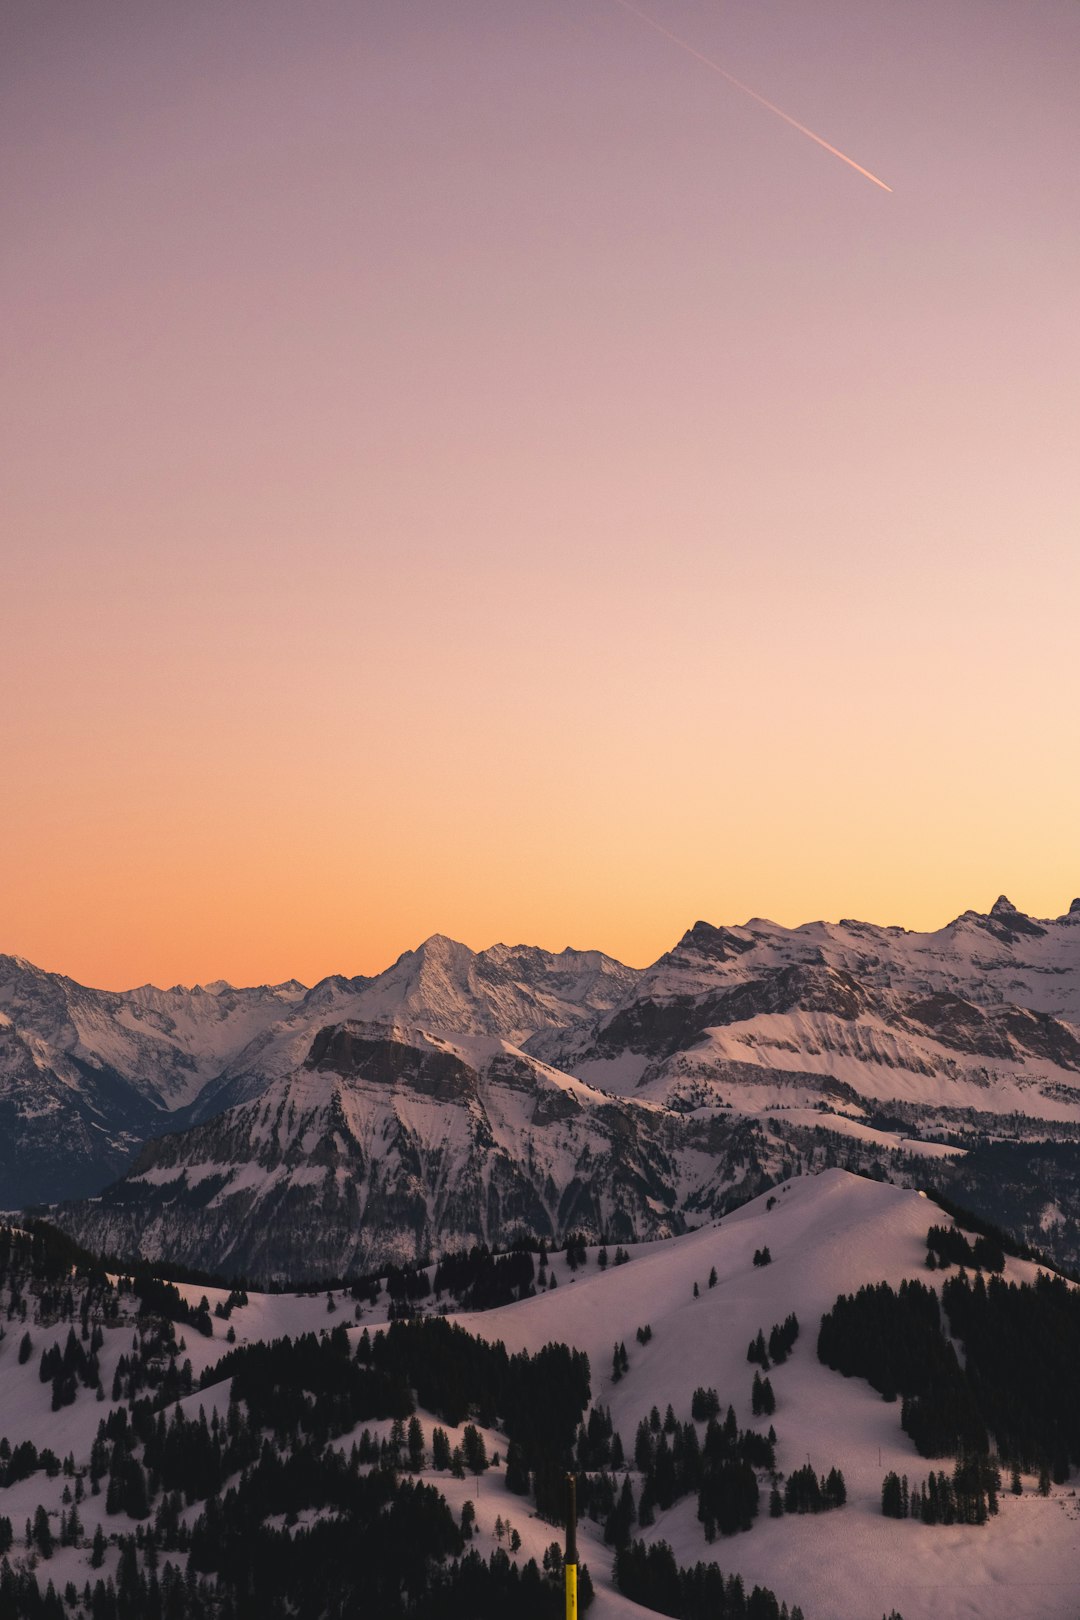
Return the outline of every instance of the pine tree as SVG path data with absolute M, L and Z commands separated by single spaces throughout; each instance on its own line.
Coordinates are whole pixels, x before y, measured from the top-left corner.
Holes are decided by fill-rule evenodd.
M 890 1471 L 885 1477 L 882 1486 L 881 1511 L 884 1516 L 898 1519 L 904 1517 L 900 1477 L 894 1471 Z
M 43 1505 L 39 1504 L 35 1511 L 32 1529 L 32 1542 L 38 1552 L 43 1559 L 51 1558 L 53 1551 L 54 1543 L 47 1513 Z
M 431 1468 L 450 1468 L 450 1440 L 446 1430 L 437 1424 L 431 1431 Z
M 463 1432 L 463 1440 L 464 1462 L 469 1471 L 478 1476 L 488 1468 L 488 1461 L 484 1439 L 477 1427 L 472 1424 L 467 1424 Z

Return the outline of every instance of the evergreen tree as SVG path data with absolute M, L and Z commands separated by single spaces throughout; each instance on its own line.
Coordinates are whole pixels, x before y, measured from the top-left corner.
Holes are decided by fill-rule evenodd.
M 463 1432 L 463 1451 L 465 1465 L 469 1471 L 478 1476 L 488 1468 L 488 1461 L 484 1439 L 475 1425 L 467 1424 Z
M 890 1471 L 883 1480 L 881 1505 L 883 1516 L 899 1519 L 906 1516 L 903 1510 L 903 1506 L 900 1477 L 894 1471 Z
M 432 1465 L 437 1470 L 448 1470 L 451 1463 L 451 1451 L 446 1430 L 440 1426 L 435 1426 L 432 1431 Z
M 53 1538 L 49 1523 L 48 1515 L 43 1505 L 39 1505 L 35 1511 L 32 1528 L 32 1544 L 43 1559 L 51 1558 L 54 1546 Z

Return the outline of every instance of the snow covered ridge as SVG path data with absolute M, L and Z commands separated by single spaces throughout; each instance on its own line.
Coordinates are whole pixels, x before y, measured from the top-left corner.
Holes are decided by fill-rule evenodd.
M 780 1184 L 715 1225 L 631 1249 L 628 1263 L 601 1265 L 599 1251 L 549 1254 L 536 1276 L 536 1296 L 495 1310 L 453 1318 L 467 1333 L 515 1354 L 558 1343 L 589 1356 L 589 1403 L 574 1447 L 598 1514 L 584 1513 L 578 1539 L 596 1591 L 591 1620 L 643 1620 L 647 1612 L 614 1586 L 615 1548 L 604 1536 L 627 1486 L 634 1512 L 629 1535 L 651 1546 L 665 1542 L 681 1567 L 714 1561 L 746 1590 L 767 1588 L 810 1620 L 875 1620 L 893 1610 L 912 1620 L 1075 1620 L 1076 1475 L 1040 1487 L 1038 1471 L 1020 1470 L 1018 1496 L 1004 1483 L 996 1515 L 985 1523 L 928 1524 L 882 1514 L 883 1486 L 891 1473 L 921 1483 L 932 1466 L 952 1473 L 953 1458 L 922 1458 L 901 1426 L 901 1402 L 884 1400 L 864 1379 L 832 1372 L 815 1354 L 818 1325 L 840 1297 L 868 1284 L 942 1286 L 957 1273 L 927 1269 L 927 1234 L 943 1213 L 918 1194 L 835 1171 Z M 188 1321 L 136 1327 L 130 1297 L 118 1317 L 88 1320 L 87 1353 L 94 1355 L 105 1401 L 76 1377 L 75 1399 L 54 1408 L 55 1388 L 40 1378 L 41 1357 L 64 1351 L 71 1317 L 80 1340 L 80 1298 L 66 1316 L 56 1279 L 49 1299 L 23 1280 L 0 1354 L 0 1436 L 71 1461 L 70 1472 L 40 1465 L 0 1490 L 0 1514 L 14 1525 L 14 1566 L 55 1587 L 131 1578 L 131 1566 L 151 1577 L 144 1547 L 121 1548 L 120 1539 L 153 1529 L 159 1581 L 169 1560 L 184 1570 L 187 1532 L 204 1518 L 195 1573 L 209 1569 L 205 1483 L 174 1515 L 143 1495 L 154 1484 L 146 1447 L 155 1443 L 156 1413 L 135 1432 L 123 1470 L 110 1466 L 118 1422 L 106 1447 L 94 1448 L 100 1419 L 142 1397 L 197 1424 L 200 1405 L 221 1436 L 238 1433 L 255 1383 L 251 1378 L 232 1424 L 225 1424 L 237 1386 L 233 1364 L 211 1371 L 225 1353 L 288 1336 L 342 1331 L 354 1358 L 387 1326 L 386 1294 L 359 1303 L 346 1292 L 267 1295 L 181 1285 L 175 1290 L 195 1316 L 205 1294 L 210 1334 Z M 535 1479 L 525 1493 L 507 1428 L 479 1427 L 487 1468 L 453 1467 L 477 1448 L 465 1425 L 489 1422 L 477 1407 L 447 1416 L 439 1400 L 421 1401 L 397 1454 L 402 1478 L 436 1487 L 457 1521 L 475 1516 L 474 1550 L 539 1564 L 559 1531 L 536 1515 Z M 760 1503 L 748 1530 L 707 1538 L 696 1489 L 654 1499 L 640 1522 L 650 1474 L 640 1466 L 638 1436 L 644 1428 L 657 1484 L 656 1454 L 692 1429 L 702 1455 L 708 1443 L 707 1413 L 731 1407 L 738 1432 L 775 1430 L 772 1464 L 752 1467 Z M 844 1503 L 823 1513 L 769 1512 L 773 1483 L 782 1501 L 804 1470 L 843 1477 Z M 331 1431 L 330 1445 L 346 1462 L 356 1445 L 364 1478 L 395 1439 L 390 1416 Z M 273 1503 L 267 1509 L 267 1528 L 298 1537 L 325 1520 L 330 1536 L 352 1508 L 304 1504 L 292 1521 Z M 771 1412 L 754 1411 L 760 1367 L 747 1350 L 794 1318 L 800 1329 L 770 1360 Z M 1011 1258 L 1004 1261 L 1007 1282 L 1030 1285 L 1039 1268 Z M 198 1391 L 173 1399 L 168 1368 L 185 1383 L 185 1360 Z M 51 1556 L 24 1545 L 23 1526 L 42 1542 L 41 1508 Z M 142 1365 L 164 1374 L 160 1383 L 142 1382 Z M 230 1472 L 220 1489 L 241 1487 L 240 1472 Z M 285 1456 L 294 1442 L 287 1433 L 276 1441 Z M 175 1447 L 168 1479 L 184 1462 Z M 206 1479 L 206 1445 L 197 1458 Z M 0 1304 L 12 1305 L 9 1281 Z
M 815 923 L 791 930 L 758 919 L 729 929 L 698 922 L 658 963 L 640 973 L 597 953 L 500 946 L 478 953 L 438 935 L 377 976 L 239 990 L 225 985 L 101 994 L 7 957 L 0 961 L 0 1206 L 98 1193 L 151 1138 L 131 1179 L 104 1201 L 113 1235 L 157 1253 L 165 1239 L 164 1202 L 146 1191 L 188 1171 L 184 1223 L 193 1263 L 223 1265 L 228 1255 L 251 1257 L 250 1221 L 282 1237 L 281 1221 L 353 1231 L 362 1214 L 367 1258 L 480 1238 L 496 1242 L 530 1221 L 551 1236 L 624 1214 L 641 1236 L 677 1230 L 726 1205 L 747 1176 L 778 1176 L 809 1159 L 817 1113 L 862 1165 L 902 1155 L 972 1151 L 964 1175 L 989 1182 L 979 1157 L 987 1140 L 1068 1145 L 1080 1138 L 1080 901 L 1059 919 L 1026 918 L 1003 897 L 986 913 L 969 912 L 929 935 L 857 922 Z M 1080 1175 L 1057 1163 L 1039 1209 L 1056 1209 L 1058 1253 L 1080 1249 Z M 280 1160 L 268 1122 L 306 1110 L 309 1128 Z M 336 1066 L 329 1047 L 347 1025 L 367 1030 L 363 1060 Z M 1036 1242 L 1036 1213 L 1024 1206 L 1010 1217 Z M 1027 1161 L 1006 1166 L 1010 1190 L 1031 1180 Z M 433 1076 L 464 1064 L 440 1092 Z M 90 1210 L 73 1218 L 87 1232 L 99 1218 Z M 216 1186 L 198 1167 L 219 1165 Z
M 0 1207 L 95 1192 L 129 1163 L 139 1144 L 162 1129 L 220 1112 L 231 1104 L 254 1096 L 301 1065 L 319 1028 L 345 1018 L 401 1018 L 431 1029 L 522 1038 L 539 1029 L 591 1018 L 614 1005 L 637 974 L 599 952 L 501 946 L 479 953 L 437 935 L 375 978 L 333 976 L 308 989 L 296 981 L 239 990 L 224 983 L 162 990 L 149 985 L 123 993 L 97 991 L 37 968 L 18 957 L 0 957 L 0 1152 Z

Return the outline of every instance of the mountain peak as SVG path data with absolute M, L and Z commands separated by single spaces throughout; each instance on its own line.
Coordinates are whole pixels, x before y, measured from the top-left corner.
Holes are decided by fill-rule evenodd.
M 1069 909 L 1068 916 L 1080 914 L 1080 897 L 1073 899 Z
M 996 917 L 1007 916 L 1011 917 L 1019 915 L 1018 910 L 1006 896 L 1003 894 L 998 897 L 990 911 L 990 915 Z

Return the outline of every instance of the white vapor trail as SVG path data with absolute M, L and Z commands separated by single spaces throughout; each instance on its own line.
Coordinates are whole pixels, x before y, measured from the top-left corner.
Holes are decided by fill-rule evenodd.
M 715 60 L 705 55 L 629 0 L 614 0 L 617 4 L 720 76 L 730 84 L 745 94 L 884 191 L 891 193 L 893 189 L 876 175 L 736 77 Z

